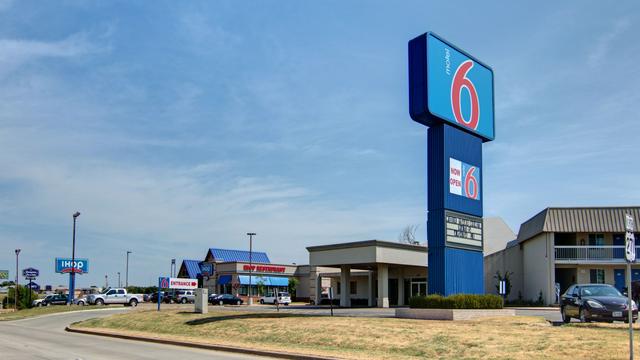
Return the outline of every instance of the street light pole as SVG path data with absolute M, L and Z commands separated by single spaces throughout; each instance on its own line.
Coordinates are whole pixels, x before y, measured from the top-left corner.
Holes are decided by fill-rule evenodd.
M 19 274 L 18 270 L 19 266 L 19 254 L 21 251 L 21 249 L 15 249 L 16 259 L 16 279 L 15 284 L 14 299 L 14 303 L 15 311 L 19 310 L 18 309 L 18 292 Z
M 76 270 L 75 257 L 75 251 L 76 229 L 76 221 L 78 216 L 80 216 L 80 212 L 73 213 L 73 224 L 72 247 L 72 262 L 71 264 L 72 268 L 70 274 L 69 293 L 67 302 L 69 306 L 73 303 L 75 288 L 75 274 Z
M 128 276 L 129 258 L 129 254 L 133 252 L 131 251 L 127 251 L 126 254 L 126 271 L 125 280 L 126 286 L 124 287 L 128 287 Z
M 118 287 L 121 287 L 121 276 L 120 278 L 121 273 L 119 272 L 117 272 L 118 276 Z
M 171 260 L 171 268 L 170 275 L 171 277 L 175 277 L 174 271 L 175 273 L 176 260 L 177 259 L 173 258 Z
M 250 238 L 250 242 L 249 261 L 250 265 L 249 270 L 249 278 L 248 299 L 248 305 L 252 305 L 253 304 L 253 300 L 251 296 L 252 294 L 252 237 L 256 235 L 256 233 L 247 233 L 247 234 Z

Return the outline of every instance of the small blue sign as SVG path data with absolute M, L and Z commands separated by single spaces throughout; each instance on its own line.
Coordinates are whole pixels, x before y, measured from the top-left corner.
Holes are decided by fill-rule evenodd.
M 23 277 L 27 278 L 28 279 L 34 279 L 39 276 L 39 270 L 34 268 L 25 268 L 27 269 L 23 269 Z
M 414 39 L 410 42 L 409 50 L 410 112 L 412 119 L 425 125 L 432 126 L 443 121 L 480 137 L 485 141 L 492 141 L 495 137 L 494 124 L 494 86 L 492 69 L 458 48 L 433 33 L 429 32 Z
M 213 272 L 213 264 L 204 262 L 202 262 L 198 265 L 200 266 L 200 271 L 203 276 L 211 276 L 211 275 Z
M 71 258 L 55 258 L 55 273 L 68 273 L 75 272 L 73 273 L 83 274 L 88 273 L 89 268 L 89 264 L 88 259 L 75 259 L 75 265 Z
M 41 288 L 40 285 L 34 282 L 32 282 L 26 285 L 32 289 L 30 290 L 36 291 L 34 292 L 39 292 Z

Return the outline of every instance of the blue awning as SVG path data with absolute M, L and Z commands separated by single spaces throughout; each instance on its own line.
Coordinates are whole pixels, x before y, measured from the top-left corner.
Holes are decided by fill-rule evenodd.
M 256 285 L 261 283 L 265 286 L 288 286 L 288 278 L 284 277 L 273 277 L 257 276 L 253 276 L 251 280 L 252 285 Z M 239 275 L 238 277 L 241 285 L 249 285 L 249 276 L 245 275 Z
M 218 278 L 218 284 L 221 285 L 225 285 L 231 282 L 232 276 L 230 275 L 223 275 Z

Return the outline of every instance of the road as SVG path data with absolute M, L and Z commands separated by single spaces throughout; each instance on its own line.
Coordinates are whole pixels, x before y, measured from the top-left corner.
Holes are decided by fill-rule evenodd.
M 116 308 L 106 310 L 63 313 L 22 320 L 0 322 L 0 356 L 3 360 L 24 359 L 62 359 L 66 360 L 123 359 L 177 359 L 192 358 L 237 360 L 256 359 L 256 356 L 196 349 L 174 346 L 71 333 L 64 331 L 65 327 L 73 322 L 120 313 L 127 310 L 123 308 Z M 269 359 L 265 357 L 260 359 Z

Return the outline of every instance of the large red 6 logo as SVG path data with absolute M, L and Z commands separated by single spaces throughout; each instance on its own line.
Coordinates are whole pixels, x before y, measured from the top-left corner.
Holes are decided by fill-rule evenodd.
M 473 199 L 478 199 L 479 189 L 478 182 L 474 174 L 477 168 L 475 167 L 470 167 L 465 175 L 465 191 L 466 197 Z
M 474 85 L 469 78 L 466 77 L 468 72 L 474 65 L 472 60 L 467 60 L 458 67 L 454 75 L 451 90 L 451 103 L 454 116 L 457 122 L 465 126 L 474 130 L 477 129 L 479 121 L 479 101 L 477 92 Z M 463 88 L 467 88 L 470 95 L 471 105 L 471 111 L 470 118 L 468 121 L 463 117 L 461 109 L 461 93 Z

